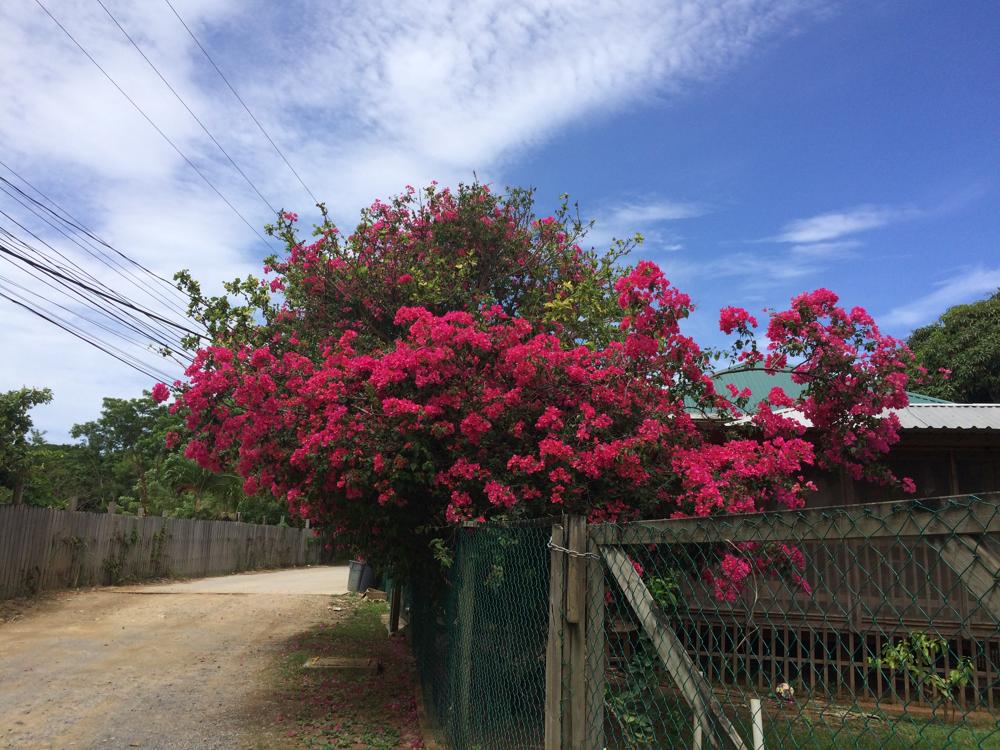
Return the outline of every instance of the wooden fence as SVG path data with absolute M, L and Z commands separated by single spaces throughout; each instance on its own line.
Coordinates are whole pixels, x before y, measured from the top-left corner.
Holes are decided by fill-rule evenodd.
M 974 710 L 996 714 L 1000 696 L 1000 495 L 988 494 L 711 518 L 690 518 L 589 525 L 583 516 L 568 516 L 552 530 L 550 561 L 550 612 L 546 664 L 545 749 L 616 747 L 631 730 L 626 722 L 607 722 L 608 685 L 631 702 L 624 714 L 660 712 L 666 722 L 683 713 L 695 737 L 707 736 L 718 750 L 747 750 L 750 746 L 738 730 L 733 708 L 747 700 L 774 695 L 778 684 L 789 683 L 801 702 L 780 708 L 786 719 L 806 710 L 857 712 L 872 708 L 912 716 L 920 709 L 960 708 L 963 723 Z M 748 565 L 748 587 L 730 603 L 721 600 L 702 576 L 683 576 L 673 571 L 699 571 L 713 546 L 761 554 L 768 544 L 782 545 L 803 555 L 803 567 L 816 586 L 806 595 L 787 581 L 760 580 Z M 942 652 L 912 669 L 891 667 L 877 661 L 884 648 L 904 642 L 913 635 L 945 644 Z M 611 644 L 606 624 L 608 582 L 627 606 L 619 612 L 624 637 Z M 642 632 L 656 658 L 657 664 L 628 663 Z M 943 693 L 932 688 L 926 673 L 945 680 L 960 663 L 968 671 Z M 671 710 L 662 710 L 651 684 L 678 698 Z M 657 601 L 650 585 L 670 594 Z M 649 744 L 661 747 L 680 747 L 685 744 Z
M 0 599 L 33 594 L 42 590 L 128 582 L 168 576 L 195 577 L 226 574 L 251 569 L 313 564 L 319 562 L 321 548 L 310 530 L 222 521 L 175 519 L 66 511 L 22 505 L 0 505 Z

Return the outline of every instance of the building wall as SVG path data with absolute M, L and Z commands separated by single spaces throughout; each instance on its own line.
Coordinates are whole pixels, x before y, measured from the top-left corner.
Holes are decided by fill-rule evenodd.
M 808 507 L 819 507 L 906 499 L 910 497 L 930 497 L 1000 491 L 1000 434 L 980 432 L 922 430 L 905 432 L 900 442 L 890 452 L 887 463 L 897 475 L 912 478 L 918 487 L 914 496 L 907 495 L 900 490 L 866 482 L 851 481 L 841 472 L 813 472 L 810 477 L 817 485 L 819 491 L 808 499 Z

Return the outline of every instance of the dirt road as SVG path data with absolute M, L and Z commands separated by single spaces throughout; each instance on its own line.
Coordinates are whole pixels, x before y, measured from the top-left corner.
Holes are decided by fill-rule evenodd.
M 343 592 L 347 580 L 345 568 L 312 568 L 209 579 L 178 584 L 60 593 L 15 622 L 0 625 L 0 749 L 59 748 L 234 749 L 261 747 L 247 727 L 264 687 L 262 676 L 284 642 L 331 618 L 329 594 Z

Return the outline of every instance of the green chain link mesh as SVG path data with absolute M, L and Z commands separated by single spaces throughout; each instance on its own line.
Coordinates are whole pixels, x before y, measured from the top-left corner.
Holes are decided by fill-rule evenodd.
M 454 750 L 506 748 L 768 748 L 1000 748 L 1000 495 L 985 495 L 752 516 L 588 526 L 589 546 L 572 553 L 550 545 L 551 527 L 487 525 L 463 530 L 446 583 L 410 588 L 410 629 L 428 708 Z M 562 741 L 544 745 L 550 574 L 576 555 L 590 577 L 584 624 L 567 626 L 565 592 L 558 604 L 553 634 L 560 655 L 559 712 L 564 723 L 585 721 L 583 741 L 564 726 Z M 748 571 L 738 595 L 722 598 L 704 570 L 717 571 L 724 555 L 776 557 L 788 563 Z M 584 682 L 573 677 L 572 632 L 585 633 Z M 755 737 L 753 712 L 757 706 L 760 734 Z M 573 692 L 585 684 L 583 701 Z
M 420 676 L 423 696 L 428 714 L 450 746 L 461 750 L 542 747 L 542 725 L 545 701 L 545 653 L 548 631 L 549 521 L 524 525 L 492 525 L 460 529 L 453 562 L 440 578 L 415 581 L 409 588 L 408 628 Z

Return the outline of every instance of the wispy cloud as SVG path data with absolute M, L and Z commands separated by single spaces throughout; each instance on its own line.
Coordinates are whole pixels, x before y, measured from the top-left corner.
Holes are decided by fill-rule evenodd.
M 675 222 L 699 217 L 710 213 L 710 208 L 703 203 L 672 201 L 660 198 L 649 197 L 630 202 L 613 204 L 598 213 L 593 227 L 588 234 L 586 244 L 604 248 L 614 239 L 629 239 L 639 232 L 644 238 L 644 248 L 648 255 L 660 252 L 674 252 L 683 249 L 682 237 L 675 226 Z
M 866 205 L 847 210 L 826 213 L 806 218 L 793 220 L 784 226 L 774 240 L 779 242 L 796 243 L 808 243 L 829 242 L 870 230 L 882 227 L 914 216 L 918 213 L 913 209 Z
M 669 264 L 672 276 L 684 283 L 690 283 L 712 279 L 738 279 L 741 293 L 752 294 L 776 287 L 792 281 L 818 275 L 827 270 L 834 263 L 846 260 L 853 256 L 859 243 L 851 241 L 796 245 L 788 247 L 781 246 L 764 251 L 741 251 L 708 258 L 689 259 L 678 258 Z
M 649 200 L 628 204 L 624 204 L 613 207 L 607 218 L 608 223 L 616 225 L 632 224 L 645 225 L 652 223 L 685 219 L 699 217 L 709 212 L 708 208 L 702 204 L 678 202 L 663 200 Z
M 935 319 L 949 307 L 958 304 L 972 301 L 996 291 L 1000 286 L 1000 267 L 975 266 L 958 272 L 948 278 L 937 283 L 933 291 L 906 304 L 893 308 L 886 314 L 878 318 L 879 323 L 887 330 L 904 333 L 915 327 L 929 322 Z
M 854 256 L 854 251 L 861 243 L 854 240 L 843 240 L 841 241 L 821 242 L 793 245 L 788 251 L 790 257 L 806 260 L 841 260 Z
M 916 216 L 918 212 L 914 209 L 885 206 L 865 205 L 846 210 L 829 212 L 790 221 L 782 227 L 776 235 L 751 242 L 756 245 L 772 245 L 768 251 L 732 253 L 698 269 L 698 274 L 727 275 L 739 275 L 745 278 L 743 287 L 748 290 L 758 290 L 779 285 L 792 280 L 816 275 L 827 270 L 834 264 L 851 258 L 862 243 L 856 235 Z

